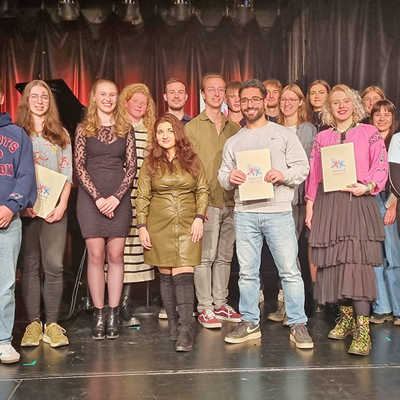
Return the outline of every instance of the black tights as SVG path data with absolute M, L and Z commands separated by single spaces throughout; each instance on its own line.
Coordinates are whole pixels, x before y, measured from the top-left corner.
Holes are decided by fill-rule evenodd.
M 369 301 L 363 300 L 344 300 L 339 302 L 339 305 L 348 306 L 353 306 L 356 314 L 359 315 L 368 317 L 369 315 L 370 317 L 370 307 L 371 303 Z

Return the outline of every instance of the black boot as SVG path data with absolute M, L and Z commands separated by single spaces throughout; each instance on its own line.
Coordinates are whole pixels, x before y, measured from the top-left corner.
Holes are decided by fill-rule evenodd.
M 165 308 L 167 314 L 168 320 L 168 325 L 170 337 L 171 341 L 176 341 L 178 336 L 177 323 L 176 301 L 175 294 L 175 290 L 174 283 L 172 275 L 169 275 L 160 273 L 160 290 L 162 302 Z
M 93 314 L 92 329 L 92 338 L 96 340 L 101 340 L 105 339 L 105 309 L 104 307 L 102 308 L 94 308 Z
M 178 318 L 178 338 L 176 344 L 176 351 L 180 352 L 183 351 L 191 351 L 193 344 L 193 315 L 194 293 L 194 284 L 193 273 L 184 273 L 173 276 L 177 304 Z
M 119 337 L 119 308 L 118 306 L 113 308 L 109 306 L 109 308 L 107 316 L 106 329 L 106 335 L 107 339 L 115 339 Z
M 130 306 L 131 288 L 133 284 L 127 283 L 123 285 L 123 292 L 121 298 L 120 308 L 120 312 L 121 326 L 127 327 L 136 326 L 140 326 L 140 322 L 137 318 L 133 316 Z

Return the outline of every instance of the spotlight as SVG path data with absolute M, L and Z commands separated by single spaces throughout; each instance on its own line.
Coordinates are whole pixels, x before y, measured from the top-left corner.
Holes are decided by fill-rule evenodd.
M 194 13 L 194 8 L 193 8 L 190 0 L 173 0 L 173 4 L 168 8 L 170 9 L 165 9 L 161 10 L 160 14 L 165 23 L 169 25 L 175 25 L 180 22 L 184 22 L 190 19 Z
M 119 17 L 122 21 L 130 23 L 135 26 L 139 27 L 143 25 L 143 19 L 140 10 L 139 5 L 137 0 L 123 0 L 116 5 L 116 12 Z
M 58 0 L 58 14 L 62 20 L 67 21 L 73 21 L 78 19 L 79 17 L 80 12 L 80 8 L 78 0 Z
M 200 22 L 205 28 L 208 31 L 214 31 L 219 25 L 222 19 L 226 14 L 226 10 L 223 8 L 208 8 L 200 11 L 196 13 Z
M 238 25 L 245 26 L 249 22 L 255 17 L 254 8 L 254 0 L 235 0 L 233 8 L 231 12 L 232 18 Z
M 1 0 L 0 3 L 0 18 L 5 19 L 11 18 L 15 18 L 17 15 L 17 10 L 18 2 L 17 0 L 13 1 L 5 0 Z
M 108 17 L 111 14 L 112 10 L 111 4 L 107 5 L 106 5 L 100 4 L 102 5 L 94 5 L 86 6 L 81 8 L 81 12 L 86 21 L 91 24 L 102 24 Z

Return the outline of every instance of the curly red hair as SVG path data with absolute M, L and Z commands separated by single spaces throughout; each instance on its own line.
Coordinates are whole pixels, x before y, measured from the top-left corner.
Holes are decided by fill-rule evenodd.
M 162 171 L 167 166 L 172 173 L 173 169 L 173 164 L 168 161 L 166 150 L 159 145 L 156 136 L 157 130 L 159 125 L 164 122 L 170 123 L 174 132 L 176 144 L 176 152 L 175 157 L 179 162 L 182 168 L 188 172 L 194 177 L 197 177 L 200 166 L 198 157 L 194 151 L 190 142 L 185 136 L 182 122 L 172 114 L 167 113 L 156 120 L 152 134 L 152 141 L 150 146 L 148 149 L 149 171 L 152 176 L 160 167 Z

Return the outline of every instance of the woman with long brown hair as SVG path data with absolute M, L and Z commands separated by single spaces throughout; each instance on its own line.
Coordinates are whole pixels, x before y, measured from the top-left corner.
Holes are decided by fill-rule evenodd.
M 314 80 L 309 86 L 307 93 L 306 100 L 309 116 L 311 123 L 316 127 L 318 132 L 329 127 L 323 125 L 322 118 L 322 109 L 328 97 L 328 95 L 331 89 L 330 85 L 326 81 L 321 79 Z
M 145 249 L 144 256 L 146 264 L 158 266 L 160 274 L 160 286 L 162 301 L 167 313 L 171 340 L 176 340 L 176 351 L 191 351 L 193 342 L 193 321 L 194 285 L 193 278 L 194 266 L 200 264 L 201 256 L 201 240 L 203 233 L 203 223 L 208 203 L 208 186 L 201 162 L 193 151 L 190 143 L 185 136 L 181 122 L 171 114 L 166 114 L 155 122 L 149 154 L 144 161 L 139 177 L 136 209 L 140 242 Z
M 56 207 L 44 219 L 37 216 L 31 207 L 24 212 L 22 251 L 22 293 L 28 316 L 29 322 L 21 342 L 21 346 L 37 346 L 42 339 L 53 347 L 58 347 L 70 344 L 64 330 L 58 323 L 59 312 L 63 288 L 63 260 L 67 230 L 67 218 L 66 214 L 72 181 L 72 153 L 69 135 L 62 125 L 60 121 L 55 100 L 50 88 L 44 81 L 35 80 L 26 85 L 18 107 L 17 124 L 25 129 L 32 141 L 34 158 L 35 163 L 66 176 L 67 179 Z M 41 297 L 43 297 L 46 317 L 44 332 L 41 320 Z M 43 285 L 41 277 L 41 269 L 43 273 Z
M 132 215 L 130 199 L 130 191 L 136 171 L 136 154 L 134 137 L 129 126 L 119 112 L 117 105 L 118 91 L 114 82 L 101 79 L 94 83 L 90 93 L 89 103 L 84 121 L 77 128 L 75 147 L 75 162 L 79 185 L 77 205 L 77 214 L 82 234 L 85 240 L 88 251 L 88 283 L 94 306 L 94 317 L 92 329 L 92 339 L 116 338 L 119 336 L 119 306 L 122 289 L 124 268 L 123 253 L 126 237 L 129 232 Z M 109 312 L 106 317 L 104 306 L 105 288 L 104 265 L 107 257 L 108 266 L 107 283 Z

